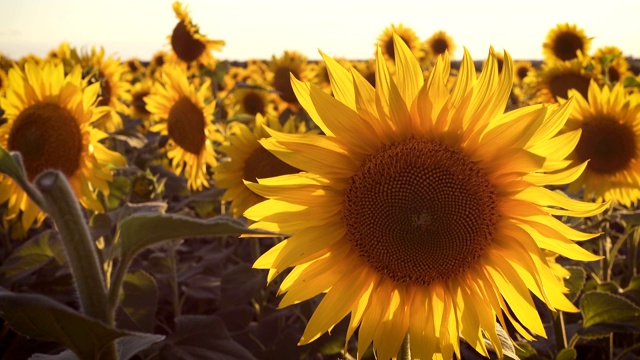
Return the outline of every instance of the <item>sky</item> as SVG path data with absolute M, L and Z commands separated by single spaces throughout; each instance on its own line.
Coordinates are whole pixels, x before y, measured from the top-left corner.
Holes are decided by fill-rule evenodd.
M 214 51 L 214 57 L 223 60 L 269 59 L 288 50 L 300 51 L 311 60 L 320 59 L 318 49 L 334 57 L 350 59 L 367 59 L 373 57 L 376 39 L 391 24 L 401 24 L 414 30 L 422 41 L 441 29 L 451 36 L 456 47 L 452 59 L 460 59 L 466 46 L 474 59 L 485 58 L 491 45 L 498 51 L 507 50 L 514 59 L 542 60 L 542 45 L 549 31 L 560 23 L 576 24 L 592 39 L 592 51 L 601 46 L 615 45 L 623 51 L 623 55 L 640 59 L 640 0 L 609 0 L 605 2 L 562 0 L 450 0 L 446 1 L 385 0 L 183 0 L 193 21 L 208 38 L 224 40 L 226 44 L 220 52 Z M 177 22 L 172 6 L 173 0 L 0 0 L 0 53 L 14 59 L 30 54 L 43 56 L 64 41 L 77 48 L 104 47 L 106 54 L 124 59 L 148 60 L 159 50 L 170 50 L 168 38 Z

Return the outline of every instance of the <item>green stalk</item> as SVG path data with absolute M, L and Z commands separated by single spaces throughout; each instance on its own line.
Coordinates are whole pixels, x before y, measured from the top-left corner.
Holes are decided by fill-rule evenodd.
M 81 309 L 84 314 L 112 325 L 113 321 L 107 310 L 107 296 L 105 282 L 98 258 L 95 245 L 91 240 L 88 228 L 80 209 L 78 202 L 69 185 L 64 175 L 58 171 L 45 171 L 34 180 L 35 185 L 42 195 L 45 201 L 45 210 L 53 219 L 57 228 L 61 235 L 63 245 L 71 272 L 74 278 L 80 301 Z
M 41 194 L 44 201 L 44 210 L 52 217 L 59 232 L 70 270 L 74 279 L 80 302 L 81 310 L 85 315 L 101 321 L 110 326 L 115 326 L 115 315 L 107 305 L 107 293 L 104 275 L 101 268 L 96 248 L 89 234 L 89 230 L 83 216 L 77 200 L 64 174 L 56 170 L 42 172 L 35 178 L 34 184 Z M 108 360 L 117 359 L 117 350 L 115 340 L 103 350 L 99 359 Z

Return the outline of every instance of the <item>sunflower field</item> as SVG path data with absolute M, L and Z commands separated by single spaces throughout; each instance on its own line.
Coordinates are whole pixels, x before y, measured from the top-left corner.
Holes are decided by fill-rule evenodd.
M 615 45 L 591 49 L 591 38 L 577 24 L 556 24 L 541 43 L 543 61 L 524 61 L 490 48 L 486 57 L 464 51 L 461 61 L 448 57 L 457 44 L 444 30 L 423 39 L 405 24 L 392 24 L 379 33 L 371 60 L 334 58 L 320 51 L 321 61 L 313 61 L 292 49 L 265 59 L 230 62 L 214 56 L 226 43 L 203 35 L 182 2 L 172 4 L 178 22 L 168 38 L 170 50 L 156 52 L 149 62 L 109 56 L 99 44 L 87 50 L 60 43 L 44 58 L 30 56 L 14 60 L 0 54 L 0 352 L 2 359 L 81 360 L 222 359 L 237 360 L 364 359 L 640 359 L 640 344 L 640 65 Z

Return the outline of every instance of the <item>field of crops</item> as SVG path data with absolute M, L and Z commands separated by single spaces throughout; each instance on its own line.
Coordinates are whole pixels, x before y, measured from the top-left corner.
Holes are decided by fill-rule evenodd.
M 159 50 L 147 61 L 114 57 L 98 44 L 88 50 L 69 43 L 53 44 L 47 57 L 0 58 L 0 354 L 2 359 L 275 359 L 613 359 L 640 359 L 640 212 L 640 64 L 614 44 L 594 49 L 583 28 L 571 23 L 556 24 L 541 44 L 543 60 L 512 59 L 508 51 L 468 54 L 453 62 L 448 55 L 459 45 L 443 30 L 423 40 L 408 25 L 391 24 L 379 33 L 371 59 L 332 58 L 321 51 L 322 60 L 313 61 L 291 48 L 267 58 L 233 62 L 217 58 L 226 42 L 203 35 L 185 4 L 175 2 L 176 27 L 168 30 L 170 51 Z

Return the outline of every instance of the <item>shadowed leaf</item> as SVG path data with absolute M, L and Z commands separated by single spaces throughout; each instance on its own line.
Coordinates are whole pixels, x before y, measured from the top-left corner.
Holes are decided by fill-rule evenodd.
M 583 267 L 571 266 L 567 266 L 566 269 L 571 274 L 569 278 L 564 279 L 565 286 L 569 289 L 569 293 L 565 295 L 572 302 L 576 301 L 584 287 L 586 280 L 586 272 Z
M 222 308 L 246 304 L 262 289 L 266 286 L 266 272 L 254 269 L 248 264 L 243 263 L 229 270 L 222 276 L 221 283 L 221 304 Z

